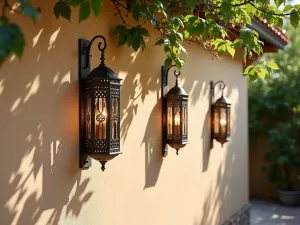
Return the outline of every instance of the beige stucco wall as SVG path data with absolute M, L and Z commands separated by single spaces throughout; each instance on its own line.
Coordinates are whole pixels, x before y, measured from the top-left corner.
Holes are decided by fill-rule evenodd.
M 149 48 L 145 51 L 136 53 L 125 47 L 117 48 L 117 41 L 111 30 L 118 21 L 118 17 L 111 17 L 111 4 L 104 4 L 100 18 L 91 18 L 81 24 L 77 24 L 77 12 L 72 17 L 73 23 L 61 19 L 56 21 L 52 11 L 54 1 L 34 1 L 42 8 L 43 18 L 34 25 L 29 19 L 14 17 L 17 22 L 21 23 L 27 40 L 27 46 L 21 63 L 13 57 L 0 68 L 0 181 L 0 223 L 4 225 L 12 224 L 25 225 L 34 224 L 101 225 L 219 225 L 248 202 L 248 173 L 247 80 L 241 74 L 243 68 L 241 61 L 224 58 L 223 63 L 211 59 L 210 53 L 195 45 L 187 46 L 189 53 L 188 62 L 182 71 L 180 83 L 190 95 L 189 108 L 189 144 L 176 156 L 174 149 L 169 149 L 169 155 L 165 159 L 161 159 L 161 115 L 160 86 L 161 66 L 164 60 L 163 51 L 158 47 L 150 47 L 155 39 L 149 39 Z M 121 149 L 123 154 L 108 163 L 106 172 L 101 172 L 99 163 L 93 160 L 93 166 L 87 171 L 78 170 L 78 38 L 82 37 L 90 39 L 97 34 L 104 34 L 108 39 L 107 64 L 122 78 L 121 105 L 122 119 L 121 128 L 122 144 Z M 209 151 L 209 80 L 224 80 L 228 87 L 225 92 L 232 102 L 232 140 L 222 148 L 220 144 L 215 142 L 213 150 Z M 97 66 L 99 54 L 93 46 L 92 66 Z M 170 84 L 174 84 L 174 79 L 170 78 Z

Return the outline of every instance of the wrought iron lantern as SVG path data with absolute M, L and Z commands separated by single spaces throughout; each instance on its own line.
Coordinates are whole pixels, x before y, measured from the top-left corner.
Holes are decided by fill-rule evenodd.
M 107 46 L 106 39 L 99 34 L 90 41 L 82 39 L 79 40 L 79 70 L 80 80 L 79 84 L 80 110 L 80 168 L 87 169 L 91 166 L 91 161 L 90 157 L 100 162 L 102 165 L 101 169 L 104 171 L 107 162 L 120 154 L 120 81 L 121 81 L 113 71 L 105 65 L 105 57 L 104 53 Z M 98 48 L 101 53 L 100 65 L 90 72 L 90 51 L 93 43 L 97 38 L 102 39 L 98 44 Z
M 212 140 L 214 139 L 219 142 L 220 142 L 223 148 L 223 144 L 231 140 L 230 119 L 231 104 L 228 98 L 223 95 L 224 90 L 226 86 L 224 82 L 223 81 L 219 81 L 214 84 L 211 80 L 210 84 L 211 96 L 211 101 L 212 105 L 211 110 L 212 132 Z M 222 96 L 213 103 L 214 99 L 214 90 L 217 84 L 221 84 L 222 86 Z
M 179 149 L 183 148 L 188 142 L 188 95 L 183 88 L 178 86 L 178 77 L 180 76 L 181 72 L 175 69 L 174 74 L 176 78 L 175 86 L 169 90 L 167 94 L 165 94 L 166 90 L 165 89 L 168 84 L 168 74 L 171 68 L 175 67 L 175 64 L 169 68 L 162 68 L 162 105 L 162 116 L 163 120 L 162 124 L 163 140 L 163 156 L 167 156 L 166 143 L 171 147 L 176 149 L 176 153 L 178 156 Z

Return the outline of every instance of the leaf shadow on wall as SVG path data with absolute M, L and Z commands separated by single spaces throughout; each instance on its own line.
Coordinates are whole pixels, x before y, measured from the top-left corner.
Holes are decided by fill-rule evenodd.
M 126 71 L 126 76 L 122 83 L 121 96 L 121 112 L 122 116 L 121 131 L 122 142 L 126 145 L 126 140 L 130 134 L 135 135 L 130 129 L 133 122 L 138 122 L 135 120 L 148 120 L 141 145 L 145 145 L 145 184 L 144 189 L 155 186 L 159 176 L 163 161 L 162 154 L 162 150 L 161 113 L 162 108 L 161 101 L 161 67 L 164 61 L 164 55 L 160 47 L 146 49 L 143 53 L 131 53 L 132 57 L 127 60 L 124 60 L 130 50 L 120 51 L 120 55 L 116 55 L 114 60 L 118 67 L 113 70 L 120 71 Z M 178 78 L 184 80 L 184 88 L 188 93 L 191 92 L 190 99 L 194 106 L 200 98 L 200 94 L 203 88 L 198 81 L 193 79 L 194 77 L 189 78 L 189 75 L 183 73 L 183 77 Z M 172 68 L 169 72 L 168 87 L 170 90 L 175 84 L 175 79 Z M 149 110 L 143 115 L 139 111 L 146 102 Z M 149 95 L 155 94 L 156 100 L 151 108 L 150 104 L 153 100 L 148 101 Z M 176 152 L 169 148 L 170 154 L 171 153 Z M 156 59 L 154 60 L 146 60 L 148 59 Z M 130 155 L 134 153 L 126 153 Z
M 14 224 L 18 225 L 31 224 L 42 224 L 57 225 L 65 216 L 79 217 L 84 204 L 90 199 L 93 193 L 88 190 L 89 178 L 83 178 L 78 167 L 78 99 L 77 76 L 73 68 L 77 63 L 77 55 L 70 55 L 70 52 L 62 51 L 67 43 L 77 46 L 77 42 L 68 40 L 68 32 L 55 23 L 49 26 L 48 21 L 42 21 L 25 30 L 28 45 L 21 65 L 18 60 L 13 58 L 4 64 L 0 71 L 0 78 L 2 90 L 0 97 L 0 115 L 2 127 L 0 131 L 0 139 L 1 147 L 0 158 L 5 160 L 1 163 L 0 170 L 1 187 L 0 200 L 1 224 Z M 63 58 L 73 58 L 65 62 Z M 36 32 L 36 36 L 31 35 Z
M 247 139 L 243 136 L 244 132 L 237 132 L 244 127 L 244 123 L 241 119 L 244 115 L 244 111 L 238 103 L 232 110 L 232 113 L 235 114 L 235 121 L 232 121 L 232 134 L 234 138 L 231 142 L 225 143 L 223 148 L 220 147 L 220 143 L 216 142 L 214 144 L 214 148 L 210 150 L 212 155 L 220 154 L 224 154 L 223 162 L 217 168 L 209 168 L 208 166 L 204 172 L 209 172 L 215 179 L 210 181 L 208 190 L 204 197 L 201 194 L 201 202 L 203 198 L 205 203 L 201 203 L 202 207 L 202 217 L 195 216 L 194 225 L 206 225 L 211 224 L 220 225 L 231 218 L 232 215 L 240 210 L 248 201 L 248 197 L 245 190 L 248 188 L 247 183 L 247 179 L 248 169 L 247 164 L 248 160 L 246 156 L 249 153 L 244 151 L 248 147 Z M 229 97 L 231 94 L 233 89 L 229 88 L 227 94 Z M 241 171 L 241 165 L 245 165 L 244 171 Z M 224 153 L 219 153 L 215 151 L 227 151 Z M 245 183 L 236 178 L 244 179 Z M 241 176 L 241 172 L 244 173 L 245 176 Z M 243 142 L 243 146 L 241 146 L 241 141 Z
M 134 151 L 139 149 L 144 145 L 145 151 L 145 188 L 155 186 L 157 180 L 159 175 L 162 164 L 161 150 L 161 129 L 160 88 L 160 76 L 157 77 L 152 74 L 160 73 L 160 68 L 154 60 L 145 61 L 145 59 L 154 58 L 157 56 L 157 51 L 147 49 L 142 53 L 138 52 L 129 54 L 131 50 L 127 49 L 123 52 L 121 48 L 120 55 L 117 55 L 115 59 L 117 67 L 113 70 L 120 71 L 126 71 L 126 76 L 122 83 L 121 94 L 121 113 L 122 117 L 121 126 L 121 135 L 123 146 L 126 146 L 126 139 L 132 135 L 138 136 L 135 132 L 130 130 L 132 123 L 142 124 L 147 121 L 143 137 L 140 145 L 136 145 L 136 149 L 132 149 L 134 152 L 125 152 L 125 154 L 135 154 Z M 152 94 L 157 97 L 152 108 L 150 105 L 151 101 L 147 99 Z M 142 114 L 139 110 L 144 107 L 144 104 L 147 104 L 147 109 Z M 124 56 L 123 54 L 132 56 L 128 60 L 124 60 Z M 139 66 L 144 64 L 147 63 L 147 66 Z

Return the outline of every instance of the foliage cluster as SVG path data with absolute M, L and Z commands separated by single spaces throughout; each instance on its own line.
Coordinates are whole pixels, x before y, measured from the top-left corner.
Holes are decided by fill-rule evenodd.
M 249 133 L 251 148 L 259 148 L 263 150 L 266 163 L 261 170 L 266 174 L 266 178 L 271 182 L 276 184 L 282 189 L 292 190 L 298 187 L 300 181 L 297 172 L 300 168 L 300 76 L 300 62 L 299 64 L 300 53 L 297 49 L 300 43 L 300 33 L 299 31 L 288 28 L 290 35 L 291 43 L 285 51 L 267 56 L 267 58 L 274 60 L 282 69 L 270 78 L 263 81 L 259 80 L 249 84 Z M 268 140 L 266 144 L 261 146 L 261 141 L 264 139 Z
M 297 27 L 300 20 L 300 5 L 291 5 L 287 0 L 276 0 L 274 5 L 268 0 L 107 0 L 104 4 L 112 4 L 115 10 L 114 15 L 120 17 L 120 24 L 116 25 L 115 33 L 118 37 L 119 46 L 126 45 L 136 50 L 146 48 L 145 40 L 150 34 L 144 23 L 151 24 L 158 32 L 156 45 L 162 46 L 166 55 L 165 65 L 169 66 L 174 63 L 180 69 L 187 60 L 187 52 L 183 45 L 187 42 L 199 44 L 212 53 L 212 57 L 219 58 L 228 52 L 233 58 L 237 49 L 242 49 L 245 63 L 248 58 L 255 59 L 262 54 L 263 48 L 257 32 L 249 28 L 252 19 L 267 19 L 268 23 L 282 28 L 285 17 L 289 20 L 293 27 Z M 32 6 L 29 0 L 17 0 L 14 5 L 12 0 L 2 0 L 2 14 L 0 18 L 0 65 L 13 53 L 20 58 L 23 54 L 25 43 L 23 32 L 18 24 L 14 24 L 8 14 L 10 12 L 19 13 L 32 18 L 34 22 L 42 16 L 41 10 L 36 6 Z M 79 23 L 85 20 L 92 15 L 99 17 L 104 0 L 58 0 L 54 6 L 53 11 L 56 18 L 61 17 L 70 21 L 73 8 L 79 8 Z M 247 68 L 244 73 L 254 80 L 270 75 L 277 66 L 264 61 L 256 61 L 254 65 Z M 133 18 L 134 22 L 130 21 L 129 16 Z

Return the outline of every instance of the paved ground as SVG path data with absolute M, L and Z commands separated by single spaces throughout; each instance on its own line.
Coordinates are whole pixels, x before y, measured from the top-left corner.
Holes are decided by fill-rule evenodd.
M 253 199 L 251 199 L 251 225 L 300 225 L 300 207 L 294 208 L 288 208 L 281 205 L 276 202 L 267 202 L 259 200 Z

